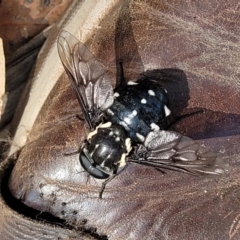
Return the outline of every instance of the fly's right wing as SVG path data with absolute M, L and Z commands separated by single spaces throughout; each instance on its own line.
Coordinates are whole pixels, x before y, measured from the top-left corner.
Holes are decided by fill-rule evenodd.
M 209 150 L 209 149 L 188 137 L 182 135 L 176 132 L 170 131 L 153 131 L 148 134 L 144 142 L 144 146 L 139 144 L 136 150 L 135 154 L 129 157 L 129 162 L 133 162 L 144 165 L 152 167 L 159 169 L 163 168 L 168 169 L 190 173 L 196 175 L 202 175 L 211 176 L 225 174 L 228 170 L 228 164 L 225 163 L 222 158 L 215 153 Z

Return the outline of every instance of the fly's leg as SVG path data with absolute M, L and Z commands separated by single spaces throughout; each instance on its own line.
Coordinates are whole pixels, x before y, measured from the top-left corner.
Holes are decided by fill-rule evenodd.
M 80 153 L 80 152 L 79 148 L 78 150 L 68 153 L 64 153 L 64 156 L 72 156 Z
M 85 119 L 78 114 L 75 116 L 77 117 L 79 121 L 85 121 Z
M 75 151 L 68 153 L 64 153 L 64 156 L 70 156 L 74 155 L 79 154 L 86 144 L 87 142 L 86 138 L 83 143 L 82 143 L 80 147 L 79 145 L 79 148 Z
M 123 171 L 127 168 L 128 164 L 125 165 L 125 166 L 118 171 L 118 165 L 114 171 L 112 176 L 111 176 L 102 183 L 101 189 L 99 193 L 99 198 L 102 199 L 102 195 L 104 191 L 107 184 L 111 181 Z
M 112 180 L 118 175 L 116 173 L 114 174 L 107 179 L 102 183 L 101 189 L 99 193 L 99 198 L 102 199 L 102 195 L 104 191 L 107 184 L 108 183 Z

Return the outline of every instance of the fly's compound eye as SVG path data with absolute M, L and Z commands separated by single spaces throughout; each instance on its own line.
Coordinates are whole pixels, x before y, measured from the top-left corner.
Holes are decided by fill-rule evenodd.
M 79 158 L 80 158 L 80 162 L 85 171 L 86 171 L 92 176 L 95 178 L 100 179 L 105 179 L 109 177 L 110 175 L 110 174 L 103 170 L 100 166 L 96 165 L 92 159 L 89 155 L 86 149 L 84 147 L 81 152 Z

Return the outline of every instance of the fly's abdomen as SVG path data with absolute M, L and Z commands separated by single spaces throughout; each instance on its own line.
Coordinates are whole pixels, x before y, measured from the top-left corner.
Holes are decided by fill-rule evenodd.
M 143 142 L 147 134 L 151 131 L 155 131 L 159 130 L 159 126 L 163 124 L 166 118 L 170 113 L 170 111 L 167 106 L 167 99 L 166 90 L 160 86 L 157 82 L 148 79 L 135 82 L 129 82 L 128 85 L 121 88 L 115 93 L 115 100 L 113 104 L 107 111 L 107 117 L 113 124 L 120 125 L 124 127 L 128 135 L 133 141 L 138 142 Z

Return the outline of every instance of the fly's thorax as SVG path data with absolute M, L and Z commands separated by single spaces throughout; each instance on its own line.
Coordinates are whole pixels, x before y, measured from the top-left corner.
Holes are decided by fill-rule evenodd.
M 85 157 L 89 158 L 89 162 L 93 162 L 89 166 L 89 168 L 96 168 L 96 167 L 104 172 L 108 173 L 109 175 L 116 171 L 119 166 L 124 166 L 126 163 L 126 155 L 130 152 L 131 148 L 131 142 L 126 133 L 123 127 L 114 125 L 110 122 L 106 122 L 108 123 L 101 124 L 93 131 L 89 133 L 88 139 L 83 149 L 84 158 Z M 91 175 L 91 169 L 88 169 L 88 171 Z

